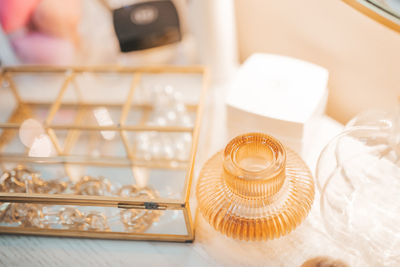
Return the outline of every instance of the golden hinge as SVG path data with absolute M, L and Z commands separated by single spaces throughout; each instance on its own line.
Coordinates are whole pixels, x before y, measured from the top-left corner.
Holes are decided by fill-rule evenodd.
M 118 203 L 118 208 L 129 209 L 141 209 L 158 210 L 166 210 L 167 208 L 167 206 L 162 204 L 160 204 L 153 202 L 145 202 L 142 204 L 132 204 L 122 203 Z

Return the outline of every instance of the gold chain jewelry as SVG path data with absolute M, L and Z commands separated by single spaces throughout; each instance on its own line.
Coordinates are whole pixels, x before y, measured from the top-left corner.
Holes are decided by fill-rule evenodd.
M 156 210 L 127 209 L 120 211 L 120 220 L 124 225 L 126 230 L 132 232 L 143 232 L 149 228 L 153 223 L 159 219 L 161 212 Z M 140 188 L 135 185 L 127 185 L 120 188 L 118 195 L 122 197 L 128 197 L 150 199 L 155 199 L 158 195 L 156 192 L 148 187 Z
M 64 228 L 78 230 L 101 231 L 111 231 L 106 216 L 100 212 L 92 211 L 85 213 L 76 208 L 70 207 L 63 208 L 52 216 L 48 211 L 49 206 L 26 203 L 0 203 L 0 222 L 7 223 L 24 227 L 49 228 L 51 224 L 48 217 L 54 216 L 54 222 L 61 224 Z M 24 193 L 58 194 L 70 190 L 81 195 L 112 195 L 112 184 L 106 179 L 102 177 L 83 176 L 74 186 L 67 182 L 63 182 L 56 180 L 47 181 L 42 179 L 39 174 L 19 164 L 16 168 L 8 171 L 4 171 L 0 177 L 0 191 L 7 192 Z M 153 223 L 159 219 L 161 212 L 156 210 L 130 209 L 122 209 L 119 214 L 120 220 L 126 231 L 133 232 L 142 232 L 148 229 Z M 158 193 L 154 190 L 148 187 L 139 187 L 135 185 L 126 185 L 113 192 L 120 197 L 146 199 L 154 199 L 158 197 Z
M 37 173 L 19 164 L 17 167 L 9 171 L 5 171 L 0 177 L 0 191 L 6 192 L 23 193 L 46 193 L 55 194 L 64 192 L 68 188 L 68 183 L 55 180 L 46 181 L 41 178 L 40 174 Z
M 77 209 L 69 207 L 61 209 L 58 215 L 60 220 L 60 223 L 67 228 L 71 229 L 82 230 L 84 229 L 84 226 L 85 222 L 83 214 Z
M 68 183 L 54 180 L 47 181 L 41 180 L 38 180 L 34 181 L 33 191 L 34 193 L 51 194 L 59 194 L 64 192 L 68 187 Z
M 12 223 L 12 222 L 9 215 L 9 210 L 11 209 L 12 203 L 0 203 L 0 222 Z
M 108 225 L 107 219 L 106 216 L 99 212 L 94 212 L 92 211 L 86 215 L 85 220 L 87 228 L 87 230 L 102 231 L 109 231 L 110 229 Z
M 75 186 L 75 190 L 76 194 L 83 195 L 95 195 L 99 196 L 106 195 L 110 194 L 111 190 L 111 185 L 109 181 L 101 177 L 99 178 L 94 177 L 90 176 L 86 176 L 82 177 L 79 182 L 77 182 Z
M 107 219 L 105 215 L 104 215 L 99 212 L 91 211 L 86 215 L 79 210 L 71 207 L 67 207 L 62 209 L 58 214 L 61 224 L 65 227 L 69 229 L 81 230 L 102 231 L 109 231 L 110 229 L 108 225 Z
M 13 203 L 10 207 L 9 213 L 9 217 L 12 223 L 16 223 L 23 227 L 35 227 L 44 228 L 48 226 L 44 219 L 45 216 L 42 210 L 42 206 L 33 204 L 25 203 Z
M 157 197 L 158 196 L 155 191 L 148 187 L 139 187 L 135 185 L 124 185 L 126 186 L 122 186 L 118 191 L 117 194 L 122 197 L 141 198 L 146 198 L 153 199 Z
M 154 211 L 134 209 L 125 209 L 127 210 L 122 210 L 120 213 L 120 217 L 121 221 L 124 225 L 126 230 L 130 232 L 143 232 L 147 230 L 155 221 L 157 221 L 160 215 L 160 211 Z
M 0 190 L 5 192 L 24 193 L 26 192 L 26 182 L 30 180 L 34 174 L 33 172 L 26 168 L 20 165 L 17 166 L 17 167 L 9 171 L 4 171 L 0 178 Z

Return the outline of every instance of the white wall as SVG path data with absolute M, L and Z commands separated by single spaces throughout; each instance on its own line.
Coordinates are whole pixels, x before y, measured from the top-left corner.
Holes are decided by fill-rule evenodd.
M 382 108 L 396 105 L 398 96 L 400 96 L 400 33 L 395 32 L 381 25 L 355 10 L 340 0 L 304 0 L 300 1 L 286 0 L 235 0 L 236 6 L 239 51 L 241 62 L 254 52 L 263 52 L 283 54 L 310 61 L 325 67 L 330 70 L 330 79 L 329 84 L 330 92 L 327 113 L 339 121 L 345 122 L 363 109 L 370 108 Z

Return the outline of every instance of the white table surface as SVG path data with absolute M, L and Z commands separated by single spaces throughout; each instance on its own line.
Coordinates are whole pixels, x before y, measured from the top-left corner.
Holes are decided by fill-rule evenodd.
M 350 256 L 327 235 L 322 224 L 319 212 L 319 197 L 318 192 L 313 207 L 305 222 L 290 234 L 279 239 L 265 242 L 246 242 L 229 239 L 215 231 L 205 221 L 201 216 L 196 216 L 195 222 L 196 236 L 194 243 L 171 243 L 136 241 L 103 240 L 7 235 L 0 235 L 0 266 L 125 266 L 299 266 L 307 259 L 318 256 L 329 256 L 351 262 Z M 225 138 L 224 117 L 223 104 L 216 92 L 211 92 L 205 114 L 197 161 L 196 173 L 207 158 L 225 145 Z M 318 131 L 318 137 L 313 146 L 304 158 L 312 170 L 314 170 L 318 156 L 324 145 L 342 129 L 342 125 L 325 116 L 321 121 Z M 194 201 L 194 190 L 192 190 L 192 201 Z

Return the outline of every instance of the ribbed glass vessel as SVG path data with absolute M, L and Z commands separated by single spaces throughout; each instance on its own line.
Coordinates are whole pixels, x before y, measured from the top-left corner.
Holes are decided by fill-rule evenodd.
M 259 133 L 249 133 L 235 138 L 229 142 L 224 151 L 218 152 L 206 162 L 201 171 L 196 192 L 200 210 L 203 215 L 214 228 L 227 236 L 242 240 L 251 241 L 272 239 L 277 238 L 290 232 L 302 222 L 310 210 L 314 197 L 314 185 L 311 173 L 306 165 L 296 153 L 285 147 L 277 140 L 271 136 Z

